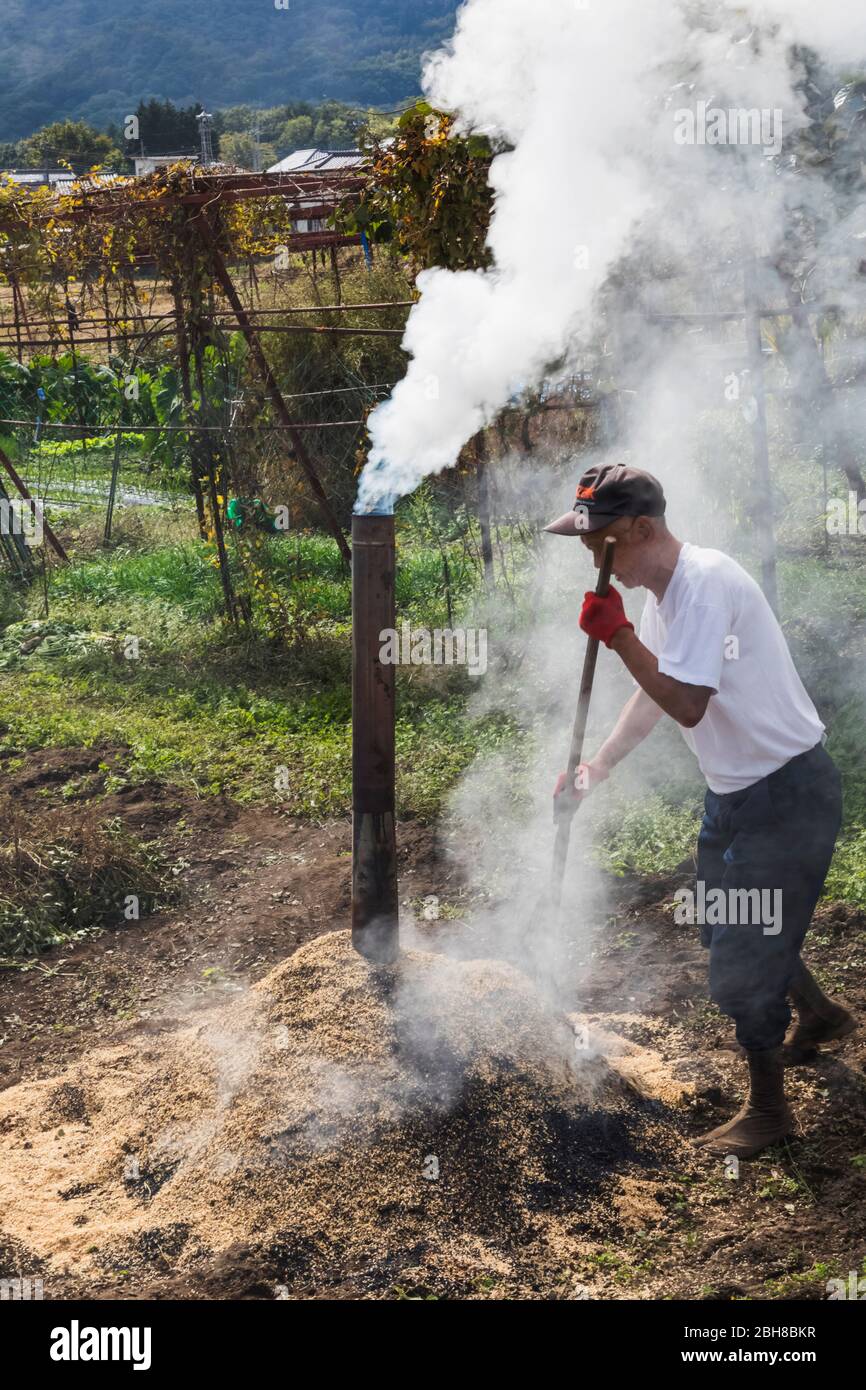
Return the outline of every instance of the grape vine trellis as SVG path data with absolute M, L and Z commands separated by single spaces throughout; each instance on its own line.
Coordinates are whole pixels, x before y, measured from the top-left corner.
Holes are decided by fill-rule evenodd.
M 97 343 L 128 351 L 131 344 L 167 334 L 176 338 L 184 434 L 190 457 L 190 480 L 202 533 L 215 541 L 229 615 L 236 616 L 223 539 L 223 496 L 218 479 L 227 472 L 207 388 L 205 361 L 208 351 L 226 352 L 226 328 L 240 329 L 268 400 L 346 561 L 349 557 L 348 544 L 272 372 L 259 337 L 262 322 L 242 303 L 228 267 L 254 263 L 287 253 L 312 252 L 360 243 L 359 235 L 338 230 L 298 231 L 298 223 L 325 224 L 357 197 L 363 182 L 351 171 L 317 174 L 212 173 L 180 162 L 145 179 L 85 178 L 60 191 L 46 187 L 28 189 L 0 178 L 0 282 L 11 289 L 13 329 L 1 323 L 2 346 L 17 349 L 19 362 L 24 347 L 42 346 L 71 351 L 74 364 L 79 348 Z M 160 281 L 169 287 L 174 311 L 170 316 L 151 313 Z M 268 331 L 321 331 L 305 324 L 292 329 L 268 324 Z M 151 284 L 140 278 L 145 267 L 155 272 Z

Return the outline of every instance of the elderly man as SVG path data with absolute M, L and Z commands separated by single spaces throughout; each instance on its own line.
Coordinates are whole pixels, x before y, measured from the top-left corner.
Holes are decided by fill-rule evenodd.
M 627 618 L 619 592 L 612 585 L 606 598 L 587 592 L 579 621 L 584 631 L 612 648 L 638 687 L 596 755 L 579 769 L 574 789 L 558 784 L 556 796 L 584 797 L 668 715 L 678 724 L 708 783 L 698 851 L 699 902 L 714 902 L 701 925 L 701 940 L 709 950 L 709 993 L 734 1023 L 750 1069 L 749 1097 L 735 1118 L 697 1141 L 713 1152 L 747 1158 L 792 1132 L 794 1122 L 784 1092 L 784 1066 L 813 1059 L 816 1045 L 843 1037 L 857 1026 L 850 1014 L 825 996 L 799 957 L 830 864 L 841 819 L 840 776 L 823 745 L 824 727 L 798 676 L 780 626 L 757 583 L 728 555 L 678 540 L 666 527 L 664 491 L 653 475 L 620 464 L 590 468 L 581 479 L 574 508 L 545 529 L 555 534 L 580 537 L 599 568 L 605 538 L 615 536 L 614 578 L 625 587 L 648 589 L 638 636 Z M 743 905 L 769 900 L 781 903 L 781 918 L 741 921 Z M 791 1017 L 787 996 L 792 996 L 799 1018 L 787 1047 L 782 1047 Z

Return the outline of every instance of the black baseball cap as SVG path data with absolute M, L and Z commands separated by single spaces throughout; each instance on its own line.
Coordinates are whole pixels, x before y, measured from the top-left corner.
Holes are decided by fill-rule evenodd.
M 585 534 L 603 529 L 621 517 L 662 516 L 666 509 L 666 500 L 660 482 L 648 472 L 619 464 L 605 464 L 591 467 L 580 478 L 573 508 L 544 528 L 548 533 L 572 536 Z

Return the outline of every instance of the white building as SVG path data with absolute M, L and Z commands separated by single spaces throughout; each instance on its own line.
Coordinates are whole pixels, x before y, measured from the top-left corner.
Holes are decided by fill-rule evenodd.
M 154 173 L 159 169 L 168 167 L 179 162 L 187 162 L 198 163 L 198 157 L 187 154 L 173 154 L 169 155 L 158 155 L 134 157 L 134 169 L 136 178 Z

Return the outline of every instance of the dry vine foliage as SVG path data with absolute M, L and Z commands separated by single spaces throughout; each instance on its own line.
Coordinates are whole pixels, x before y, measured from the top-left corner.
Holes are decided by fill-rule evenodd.
M 9 180 L 0 180 L 0 280 L 26 288 L 32 304 L 49 319 L 65 322 L 68 311 L 68 285 L 76 283 L 93 291 L 117 283 L 135 291 L 133 277 L 144 262 L 154 265 L 157 274 L 196 300 L 217 291 L 207 244 L 197 236 L 199 219 L 206 216 L 227 261 L 236 262 L 275 255 L 294 233 L 290 202 L 284 193 L 254 198 L 223 196 L 224 176 L 206 176 L 189 162 L 182 161 L 144 178 L 97 178 L 99 171 L 76 181 L 71 178 L 67 192 L 44 186 L 26 190 Z
M 487 176 L 493 151 L 485 138 L 456 134 L 454 118 L 420 101 L 401 116 L 396 137 L 383 142 L 370 135 L 363 142 L 370 157 L 361 203 L 347 213 L 346 225 L 349 230 L 363 230 L 375 241 L 394 241 L 418 269 L 439 265 L 454 270 L 483 268 L 490 263 L 490 253 L 485 244 L 494 198 Z
M 126 361 L 139 360 L 151 333 L 165 333 L 165 322 L 174 320 L 180 375 L 175 385 L 178 408 L 171 426 L 206 424 L 205 430 L 169 436 L 174 453 L 184 449 L 202 537 L 217 545 L 214 560 L 223 578 L 228 616 L 236 617 L 222 535 L 224 495 L 232 485 L 228 438 L 219 440 L 220 408 L 214 397 L 216 365 L 230 353 L 226 328 L 215 316 L 218 301 L 231 296 L 219 258 L 229 265 L 247 264 L 254 282 L 254 263 L 298 244 L 295 222 L 318 202 L 327 205 L 359 183 L 350 174 L 328 179 L 255 175 L 224 169 L 214 174 L 183 160 L 146 178 L 118 178 L 93 172 L 58 188 L 23 189 L 8 179 L 0 179 L 0 283 L 12 287 L 17 324 L 23 327 L 25 341 L 47 339 L 54 352 L 60 343 L 73 349 L 79 314 L 98 304 Z M 248 582 L 261 598 L 272 632 L 282 635 L 287 623 L 283 605 L 249 545 L 238 546 Z M 174 313 L 152 314 L 160 285 L 169 287 Z

